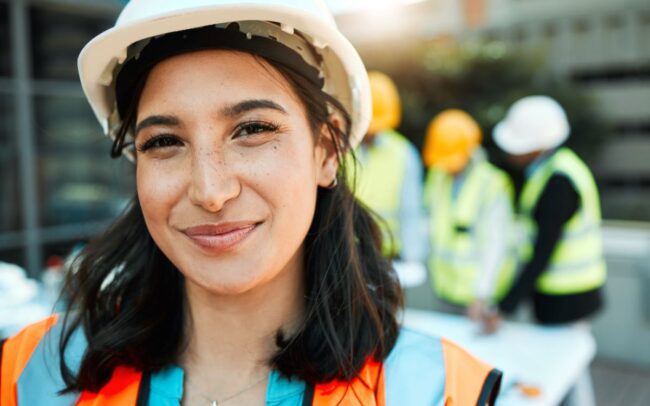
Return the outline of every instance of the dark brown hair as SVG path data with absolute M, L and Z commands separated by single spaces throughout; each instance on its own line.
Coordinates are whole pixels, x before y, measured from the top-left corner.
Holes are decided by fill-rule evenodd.
M 350 381 L 357 376 L 367 358 L 385 359 L 395 344 L 399 328 L 396 316 L 402 303 L 400 286 L 388 260 L 381 256 L 381 234 L 372 214 L 356 200 L 347 183 L 346 153 L 351 153 L 348 135 L 349 115 L 337 100 L 288 67 L 265 59 L 265 64 L 282 73 L 304 105 L 316 140 L 325 124 L 331 136 L 340 165 L 338 186 L 331 189 L 319 189 L 314 218 L 305 240 L 305 317 L 302 326 L 291 337 L 278 330 L 276 339 L 277 351 L 269 362 L 271 366 L 287 377 L 294 377 L 310 383 L 326 382 L 335 379 Z M 89 343 L 78 371 L 72 371 L 62 358 L 61 369 L 68 391 L 97 390 L 105 384 L 116 366 L 127 365 L 146 372 L 154 372 L 174 362 L 183 349 L 184 305 L 184 278 L 156 245 L 148 232 L 137 197 L 106 233 L 91 241 L 81 253 L 66 279 L 65 288 L 70 297 L 60 344 L 61 354 L 65 351 L 75 330 L 82 327 Z M 118 155 L 126 145 L 125 138 L 128 129 L 134 126 L 138 98 L 147 77 L 143 77 L 134 91 L 124 124 L 113 145 L 113 155 Z M 330 118 L 333 110 L 343 120 L 343 126 L 335 126 Z

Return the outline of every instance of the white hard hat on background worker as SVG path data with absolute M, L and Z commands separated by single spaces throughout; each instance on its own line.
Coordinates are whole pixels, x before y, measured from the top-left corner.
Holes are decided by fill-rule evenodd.
M 529 96 L 521 99 L 512 105 L 503 121 L 499 122 L 494 129 L 493 137 L 496 144 L 504 151 L 512 155 L 522 155 L 537 151 L 552 149 L 562 144 L 568 139 L 570 132 L 570 126 L 564 109 L 552 98 L 545 96 Z
M 239 22 L 241 31 L 249 38 L 259 36 L 271 39 L 291 48 L 319 72 L 324 81 L 324 90 L 340 101 L 351 116 L 350 142 L 353 146 L 359 143 L 364 135 L 371 117 L 371 101 L 367 73 L 358 53 L 337 28 L 333 18 L 322 0 L 275 0 L 253 1 L 227 0 L 190 0 L 180 1 L 132 0 L 125 7 L 114 26 L 95 38 L 84 47 L 79 58 L 79 70 L 82 86 L 95 114 L 106 133 L 113 138 L 123 119 L 116 108 L 115 79 L 122 68 L 130 59 L 139 57 L 139 53 L 152 37 L 174 32 L 207 26 Z M 251 21 L 257 18 L 265 21 Z M 130 151 L 124 151 L 129 157 Z

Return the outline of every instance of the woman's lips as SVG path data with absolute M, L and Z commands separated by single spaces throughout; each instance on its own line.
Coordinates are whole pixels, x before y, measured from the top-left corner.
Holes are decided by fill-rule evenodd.
M 248 237 L 258 224 L 254 222 L 240 222 L 236 223 L 226 223 L 214 225 L 202 225 L 188 228 L 183 230 L 183 233 L 191 240 L 200 247 L 209 251 L 216 252 L 226 251 L 234 247 Z

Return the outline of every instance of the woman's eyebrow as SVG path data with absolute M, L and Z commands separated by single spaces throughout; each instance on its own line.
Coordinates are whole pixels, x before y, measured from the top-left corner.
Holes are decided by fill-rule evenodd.
M 224 107 L 221 111 L 222 114 L 228 116 L 237 116 L 249 111 L 259 109 L 270 109 L 278 111 L 284 114 L 288 114 L 284 108 L 278 104 L 270 100 L 266 99 L 250 99 L 252 100 L 247 100 L 231 105 Z
M 142 130 L 145 128 L 158 125 L 169 126 L 179 126 L 179 121 L 176 117 L 164 115 L 153 115 L 149 116 L 138 123 L 135 130 L 135 137 Z

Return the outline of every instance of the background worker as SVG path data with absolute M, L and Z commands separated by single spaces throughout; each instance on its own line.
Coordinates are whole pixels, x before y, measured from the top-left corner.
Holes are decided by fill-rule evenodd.
M 359 165 L 356 175 L 355 193 L 356 197 L 381 217 L 380 226 L 384 234 L 383 253 L 391 258 L 400 260 L 394 263 L 404 285 L 408 285 L 412 280 L 414 284 L 424 280 L 426 272 L 424 265 L 427 247 L 422 200 L 422 185 L 423 173 L 418 151 L 405 136 L 395 130 L 401 121 L 401 103 L 397 88 L 392 80 L 383 73 L 370 70 L 369 74 L 372 102 L 372 118 L 368 131 L 361 144 L 355 151 Z
M 546 96 L 528 96 L 514 103 L 503 120 L 495 128 L 493 136 L 497 145 L 509 155 L 509 162 L 525 171 L 525 180 L 518 202 L 519 221 L 524 235 L 519 252 L 519 273 L 511 289 L 498 306 L 498 312 L 484 313 L 483 318 L 484 331 L 493 331 L 498 328 L 503 314 L 513 313 L 522 300 L 532 297 L 535 318 L 543 324 L 573 323 L 576 328 L 588 328 L 588 324 L 582 322 L 595 313 L 602 305 L 601 288 L 606 280 L 606 268 L 602 250 L 601 215 L 598 190 L 591 172 L 582 160 L 571 150 L 561 146 L 570 136 L 570 127 L 565 111 L 556 101 Z M 590 375 L 587 370 L 578 380 L 562 404 L 568 405 L 595 405 Z
M 506 292 L 514 270 L 514 262 L 511 254 L 512 196 L 512 187 L 508 176 L 487 161 L 484 152 L 480 147 L 482 135 L 480 127 L 470 115 L 461 110 L 451 109 L 439 113 L 429 124 L 423 153 L 425 165 L 430 168 L 427 175 L 424 197 L 425 205 L 428 211 L 431 248 L 428 264 L 434 292 L 442 302 L 437 304 L 441 310 L 456 312 L 467 311 L 471 318 L 478 319 L 483 310 Z
M 535 317 L 541 323 L 565 323 L 583 320 L 598 310 L 602 305 L 601 290 L 606 278 L 606 269 L 602 251 L 601 214 L 597 186 L 589 169 L 579 157 L 569 149 L 561 146 L 569 137 L 570 128 L 564 109 L 554 100 L 545 96 L 528 96 L 514 103 L 503 120 L 494 129 L 494 139 L 497 145 L 508 154 L 510 163 L 524 170 L 526 179 L 518 201 L 519 220 L 524 236 L 519 251 L 519 272 L 509 292 L 499 303 L 499 313 L 511 314 L 523 299 L 532 298 Z M 497 328 L 501 317 L 498 312 L 483 318 L 488 331 Z

